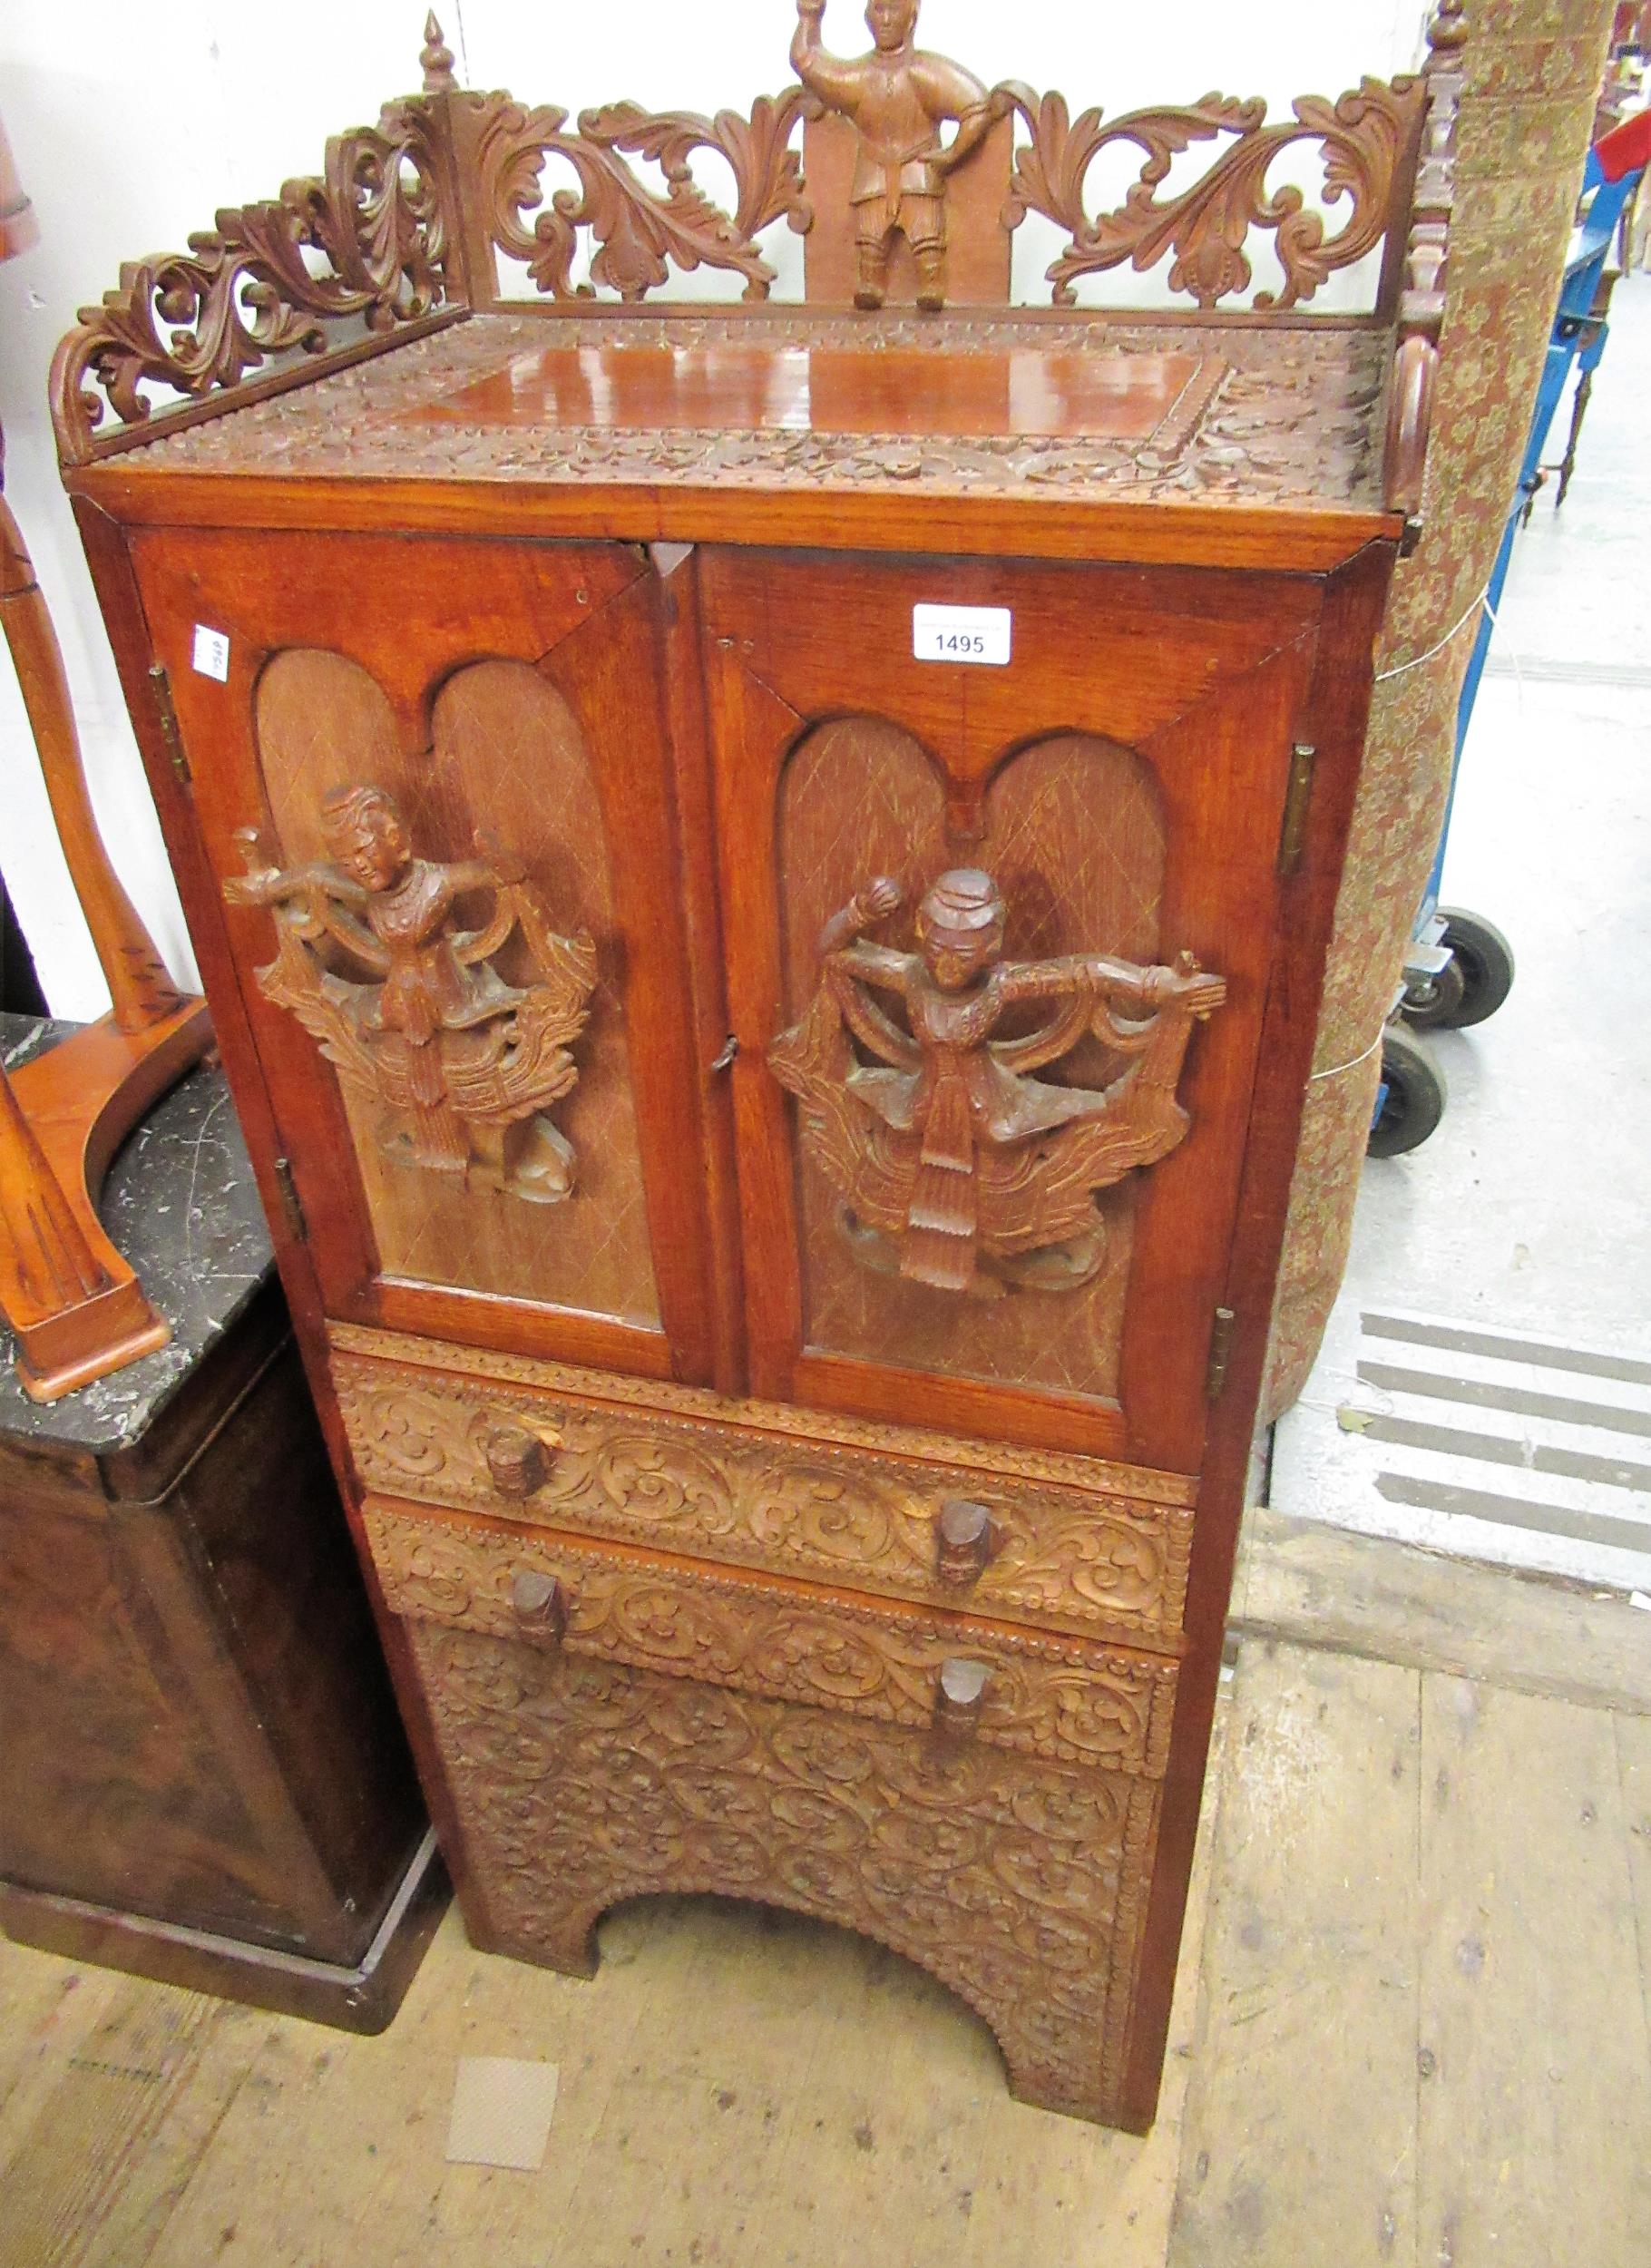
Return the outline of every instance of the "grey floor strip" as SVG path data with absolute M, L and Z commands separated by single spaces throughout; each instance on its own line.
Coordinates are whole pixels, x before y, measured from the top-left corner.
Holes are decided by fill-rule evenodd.
M 1570 1348 L 1493 1332 L 1365 1312 L 1361 1318 L 1366 1335 L 1544 1367 L 1651 1386 L 1651 1361 Z
M 1481 1381 L 1447 1378 L 1430 1373 L 1360 1360 L 1356 1374 L 1363 1383 L 1392 1392 L 1613 1431 L 1638 1437 L 1651 1438 L 1651 1413 Z
M 1361 1424 L 1358 1430 L 1372 1440 L 1590 1482 L 1651 1493 L 1651 1466 L 1588 1452 L 1529 1444 L 1522 1440 L 1380 1414 Z
M 1651 1524 L 1576 1511 L 1562 1505 L 1535 1502 L 1452 1484 L 1431 1482 L 1414 1476 L 1383 1473 L 1377 1477 L 1377 1491 L 1386 1501 L 1639 1552 L 1651 1553 Z

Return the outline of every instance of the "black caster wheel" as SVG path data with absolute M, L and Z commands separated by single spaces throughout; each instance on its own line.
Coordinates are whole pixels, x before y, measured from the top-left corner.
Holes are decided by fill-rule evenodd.
M 1499 1010 L 1509 994 L 1515 973 L 1514 957 L 1508 941 L 1493 924 L 1478 915 L 1460 908 L 1440 907 L 1440 917 L 1445 924 L 1441 943 L 1448 947 L 1461 979 L 1460 999 L 1453 1012 L 1432 1020 L 1444 1028 L 1465 1029 L 1483 1022 Z
M 1402 1029 L 1391 1026 L 1383 1034 L 1382 1056 L 1382 1090 L 1367 1142 L 1367 1155 L 1376 1158 L 1396 1157 L 1416 1149 L 1429 1138 L 1440 1123 L 1447 1102 L 1444 1079 L 1425 1047 Z

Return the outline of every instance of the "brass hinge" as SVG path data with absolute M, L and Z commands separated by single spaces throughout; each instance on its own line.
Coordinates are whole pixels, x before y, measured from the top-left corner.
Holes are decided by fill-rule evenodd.
M 308 1230 L 302 1202 L 298 1192 L 290 1161 L 283 1156 L 274 1159 L 273 1171 L 278 1190 L 281 1207 L 289 1241 L 301 1245 L 308 1243 Z
M 1292 746 L 1278 854 L 1278 871 L 1282 875 L 1294 873 L 1299 863 L 1304 845 L 1316 748 L 1313 744 L 1298 742 Z
M 1225 1387 L 1230 1354 L 1233 1329 L 1236 1318 L 1234 1310 L 1223 1305 L 1216 1307 L 1210 1341 L 1206 1385 L 1206 1397 L 1212 1401 L 1219 1397 Z
M 181 784 L 188 787 L 191 783 L 191 772 L 182 742 L 167 671 L 163 664 L 156 663 L 148 670 L 161 730 L 173 770 Z

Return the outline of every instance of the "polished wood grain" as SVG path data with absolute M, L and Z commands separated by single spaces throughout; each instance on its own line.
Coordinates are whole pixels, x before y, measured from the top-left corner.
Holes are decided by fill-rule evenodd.
M 821 344 L 765 346 L 731 338 L 727 344 L 627 347 L 621 338 L 598 337 L 586 345 L 550 346 L 442 396 L 421 413 L 426 422 L 500 427 L 576 426 L 594 432 L 710 433 L 724 427 L 945 440 L 1014 434 L 1036 439 L 1080 438 L 1148 444 L 1160 437 L 1172 413 L 1197 415 L 1226 376 L 1226 366 L 1213 354 L 1097 356 L 1031 345 L 944 357 L 925 350 Z

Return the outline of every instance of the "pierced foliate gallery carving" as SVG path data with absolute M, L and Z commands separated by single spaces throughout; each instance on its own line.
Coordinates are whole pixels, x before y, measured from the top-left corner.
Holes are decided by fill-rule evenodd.
M 256 830 L 239 834 L 249 872 L 223 885 L 230 903 L 275 910 L 278 957 L 257 973 L 265 997 L 294 1014 L 347 1085 L 396 1114 L 385 1146 L 393 1158 L 533 1201 L 554 1202 L 571 1195 L 577 1173 L 574 1150 L 543 1111 L 574 1087 L 579 1070 L 568 1048 L 583 1029 L 596 974 L 595 946 L 588 934 L 559 935 L 536 888 L 498 846 L 478 835 L 476 859 L 444 865 L 415 855 L 408 829 L 393 797 L 371 785 L 335 791 L 321 805 L 323 836 L 333 861 L 283 870 L 265 864 Z M 536 974 L 524 987 L 506 982 L 491 963 L 519 931 Z M 492 917 L 478 930 L 457 926 L 457 903 L 475 892 L 493 894 Z

